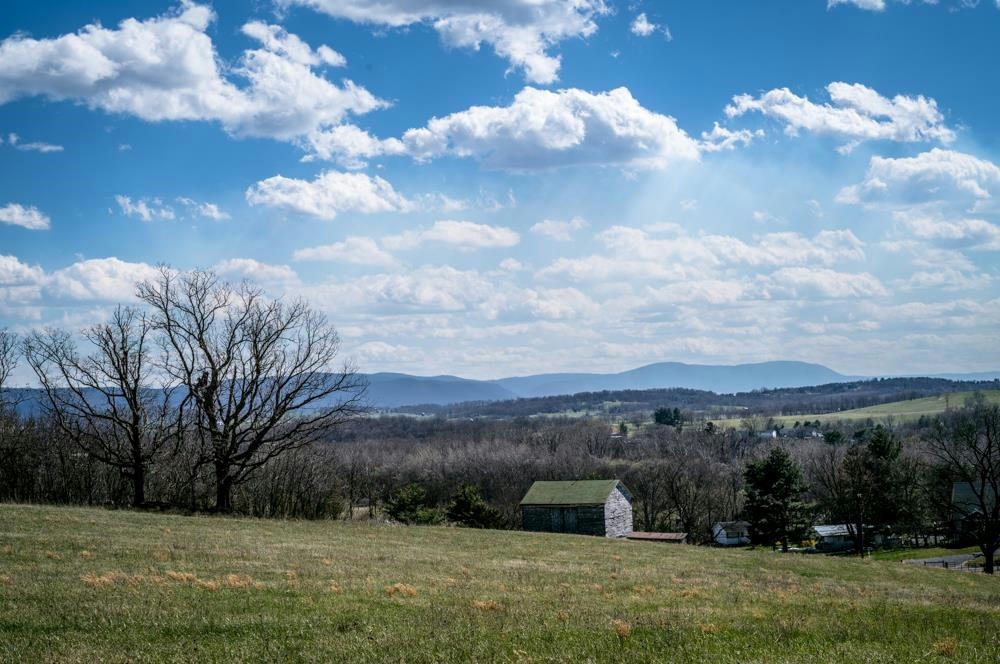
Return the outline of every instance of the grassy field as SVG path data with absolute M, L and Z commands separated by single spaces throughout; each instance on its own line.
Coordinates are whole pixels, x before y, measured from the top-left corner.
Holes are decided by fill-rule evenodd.
M 925 569 L 893 562 L 792 555 L 513 532 L 174 516 L 90 509 L 0 505 L 0 661 L 151 661 L 480 662 L 635 662 L 1000 661 L 1000 578 Z
M 943 412 L 948 408 L 963 407 L 966 398 L 972 397 L 973 392 L 957 392 L 950 394 L 911 400 L 893 402 L 862 408 L 830 413 L 821 413 L 782 417 L 776 417 L 775 421 L 790 426 L 796 421 L 807 421 L 834 422 L 839 420 L 848 421 L 864 421 L 870 418 L 877 423 L 892 419 L 897 421 L 914 420 L 924 415 L 935 415 Z M 723 418 L 714 420 L 715 425 L 729 428 L 741 426 L 741 418 Z M 1000 389 L 982 392 L 989 402 L 1000 403 Z

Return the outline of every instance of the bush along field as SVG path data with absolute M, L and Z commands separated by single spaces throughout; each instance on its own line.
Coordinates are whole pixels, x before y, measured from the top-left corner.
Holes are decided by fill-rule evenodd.
M 624 541 L 578 536 L 451 528 L 195 517 L 94 509 L 1 505 L 0 510 L 0 661 L 143 662 L 175 661 L 434 662 L 614 662 L 1000 661 L 1000 578 L 919 568 L 899 563 Z

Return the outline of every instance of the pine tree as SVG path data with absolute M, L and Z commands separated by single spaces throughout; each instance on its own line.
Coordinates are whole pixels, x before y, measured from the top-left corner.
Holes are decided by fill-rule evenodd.
M 789 541 L 803 539 L 811 525 L 812 507 L 802 499 L 806 487 L 800 468 L 784 449 L 774 448 L 766 458 L 748 464 L 745 472 L 746 490 L 745 516 L 750 523 L 751 541 L 756 544 L 773 544 L 780 540 L 783 552 L 788 550 Z

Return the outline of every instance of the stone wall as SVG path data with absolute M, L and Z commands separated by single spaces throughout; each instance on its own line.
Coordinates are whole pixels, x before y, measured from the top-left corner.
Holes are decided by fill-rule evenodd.
M 633 531 L 633 517 L 631 504 L 628 499 L 622 492 L 620 487 L 615 487 L 605 504 L 605 534 L 609 537 L 624 537 Z

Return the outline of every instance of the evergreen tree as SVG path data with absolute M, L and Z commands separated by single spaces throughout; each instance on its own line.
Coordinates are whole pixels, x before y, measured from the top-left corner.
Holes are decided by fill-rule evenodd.
M 783 551 L 788 551 L 789 540 L 802 540 L 811 525 L 811 506 L 804 501 L 802 497 L 807 488 L 799 467 L 784 449 L 774 448 L 766 458 L 748 464 L 745 473 L 746 491 L 745 515 L 750 524 L 751 541 L 756 544 L 772 544 L 780 540 Z

